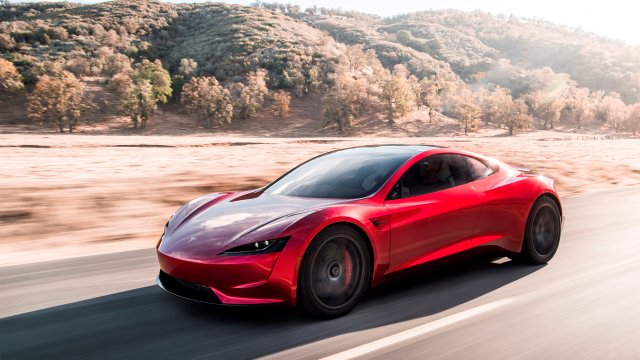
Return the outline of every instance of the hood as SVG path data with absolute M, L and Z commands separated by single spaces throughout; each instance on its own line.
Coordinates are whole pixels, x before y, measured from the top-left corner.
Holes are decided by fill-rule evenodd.
M 166 255 L 174 257 L 196 260 L 205 260 L 213 257 L 244 235 L 283 216 L 339 202 L 344 200 L 288 197 L 256 192 L 232 194 L 212 194 L 194 200 L 177 211 L 165 231 L 159 250 Z

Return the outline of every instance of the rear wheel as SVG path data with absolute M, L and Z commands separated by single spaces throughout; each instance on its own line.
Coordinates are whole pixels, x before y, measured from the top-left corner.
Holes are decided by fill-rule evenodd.
M 518 258 L 528 263 L 541 264 L 548 262 L 554 256 L 559 244 L 561 229 L 560 213 L 557 204 L 550 198 L 545 196 L 538 199 L 532 208 L 528 218 L 522 250 Z
M 323 318 L 332 318 L 341 316 L 352 310 L 367 289 L 370 276 L 370 260 L 365 242 L 361 235 L 349 226 L 337 225 L 322 231 L 311 243 L 305 255 L 301 268 L 299 282 L 299 296 L 300 304 L 306 312 L 313 316 Z

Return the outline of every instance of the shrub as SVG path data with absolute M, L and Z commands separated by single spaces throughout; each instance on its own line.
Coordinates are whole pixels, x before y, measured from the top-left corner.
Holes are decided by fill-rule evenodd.
M 21 75 L 18 72 L 15 66 L 12 62 L 0 58 L 0 97 L 5 97 L 14 94 L 23 90 L 24 88 Z
M 273 96 L 274 101 L 272 106 L 273 112 L 275 115 L 283 117 L 287 116 L 289 112 L 289 108 L 291 97 L 286 91 L 281 90 L 276 92 Z

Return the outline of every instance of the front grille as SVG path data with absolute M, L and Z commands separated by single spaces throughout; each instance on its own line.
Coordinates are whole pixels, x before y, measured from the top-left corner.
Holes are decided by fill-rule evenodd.
M 201 302 L 217 304 L 221 304 L 221 301 L 209 287 L 184 280 L 178 279 L 160 270 L 157 280 L 158 285 L 166 291 L 170 293 L 184 298 Z

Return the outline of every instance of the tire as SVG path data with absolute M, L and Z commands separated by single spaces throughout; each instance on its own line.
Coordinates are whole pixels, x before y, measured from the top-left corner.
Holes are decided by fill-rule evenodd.
M 343 316 L 352 310 L 369 287 L 371 272 L 371 261 L 365 241 L 359 233 L 347 225 L 336 225 L 323 230 L 311 243 L 305 254 L 301 267 L 298 284 L 299 291 L 298 296 L 300 305 L 305 312 L 314 317 L 327 319 Z
M 557 205 L 554 200 L 544 195 L 535 202 L 528 217 L 522 249 L 517 259 L 530 264 L 544 264 L 551 260 L 556 253 L 559 243 L 561 231 L 561 223 L 560 212 Z

